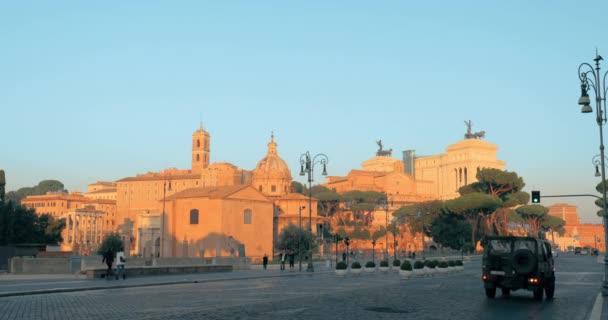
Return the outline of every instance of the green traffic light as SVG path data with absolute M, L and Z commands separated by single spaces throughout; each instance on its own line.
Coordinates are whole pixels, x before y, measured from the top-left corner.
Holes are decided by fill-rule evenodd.
M 540 203 L 541 195 L 540 196 L 540 191 L 532 191 L 531 193 L 532 203 Z

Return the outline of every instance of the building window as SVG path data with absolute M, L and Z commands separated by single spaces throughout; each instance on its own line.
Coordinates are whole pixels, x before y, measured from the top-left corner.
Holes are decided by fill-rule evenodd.
M 198 209 L 193 209 L 191 210 L 190 211 L 190 224 L 198 224 L 199 222 L 199 213 Z
M 275 185 L 271 185 L 271 192 L 276 192 L 276 186 Z
M 196 147 L 199 148 L 200 148 L 200 141 L 201 140 L 197 139 Z
M 259 191 L 262 192 L 262 185 L 259 185 Z
M 244 224 L 251 224 L 252 222 L 252 213 L 250 209 L 246 209 L 244 212 Z
M 200 156 L 198 153 L 196 156 L 196 161 L 199 162 L 200 162 Z

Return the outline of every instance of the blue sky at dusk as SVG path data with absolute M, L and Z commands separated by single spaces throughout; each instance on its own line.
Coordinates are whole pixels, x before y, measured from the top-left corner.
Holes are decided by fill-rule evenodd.
M 506 170 L 517 172 L 526 182 L 525 191 L 540 190 L 543 195 L 593 193 L 600 180 L 594 176 L 593 156 L 599 153 L 599 130 L 593 114 L 581 114 L 577 101 L 580 95 L 578 64 L 594 60 L 596 47 L 608 60 L 608 2 L 543 1 L 180 1 L 20 1 L 0 3 L 0 120 L 3 138 L 0 150 L 0 167 L 6 171 L 8 191 L 35 184 L 44 179 L 60 179 L 68 189 L 85 191 L 88 183 L 115 180 L 169 167 L 190 168 L 191 133 L 198 128 L 200 120 L 211 135 L 211 162 L 229 162 L 250 171 L 265 155 L 272 130 L 279 147 L 279 154 L 288 164 L 296 181 L 304 181 L 298 174 L 301 153 L 327 153 L 329 175 L 345 175 L 376 154 L 378 138 L 399 159 L 403 150 L 414 149 L 419 156 L 443 153 L 446 147 L 462 139 L 466 131 L 465 120 L 472 120 L 474 131 L 486 131 L 486 140 L 499 145 L 498 158 L 507 162 Z M 600 223 L 592 198 L 544 198 L 543 205 L 564 202 L 578 205 L 584 222 Z M 319 172 L 314 183 L 324 182 Z

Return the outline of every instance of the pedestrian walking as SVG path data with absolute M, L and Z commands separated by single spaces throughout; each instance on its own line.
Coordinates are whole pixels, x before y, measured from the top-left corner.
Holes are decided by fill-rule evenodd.
M 342 257 L 342 261 L 345 262 L 346 260 L 346 256 L 347 258 L 346 252 L 343 252 Z
M 263 267 L 265 271 L 267 268 L 268 262 L 268 258 L 267 254 L 264 254 L 263 259 Z
M 126 278 L 126 273 L 125 268 L 126 260 L 125 255 L 123 251 L 119 251 L 116 255 L 116 266 L 115 279 L 118 280 L 119 278 L 119 274 L 121 274 L 124 281 Z
M 284 249 L 281 253 L 281 259 L 280 270 L 283 271 L 285 270 L 285 267 L 286 253 Z
M 102 261 L 103 264 L 105 262 L 107 266 L 107 271 L 105 277 L 108 280 L 112 272 L 112 267 L 114 259 L 114 254 L 111 248 L 110 248 L 104 253 Z
M 290 271 L 294 271 L 295 265 L 294 267 L 295 259 L 295 254 L 292 252 L 290 252 L 289 257 L 289 263 Z

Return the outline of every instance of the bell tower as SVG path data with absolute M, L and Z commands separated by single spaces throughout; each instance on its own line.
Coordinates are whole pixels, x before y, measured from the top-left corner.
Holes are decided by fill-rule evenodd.
M 196 173 L 200 173 L 204 169 L 208 167 L 210 159 L 210 137 L 209 133 L 204 130 L 202 122 L 201 121 L 200 128 L 193 133 L 192 146 L 192 171 Z

